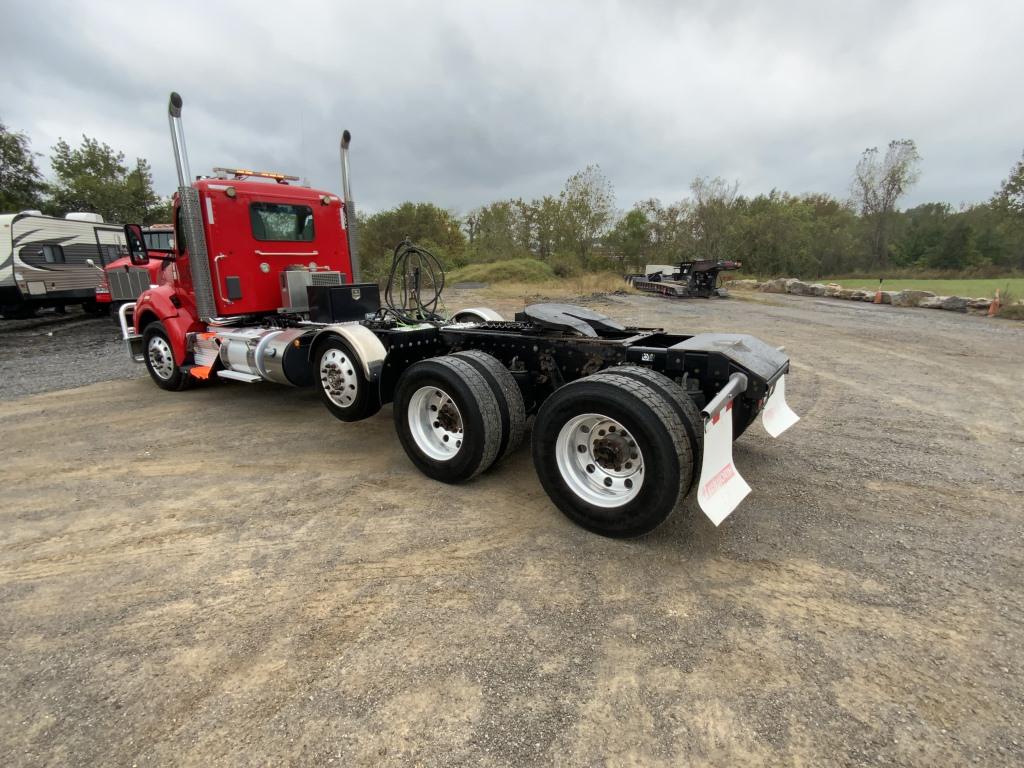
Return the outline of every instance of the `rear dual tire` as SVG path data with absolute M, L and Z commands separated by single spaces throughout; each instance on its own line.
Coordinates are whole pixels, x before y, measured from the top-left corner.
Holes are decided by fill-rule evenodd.
M 499 455 L 503 432 L 498 400 L 486 378 L 470 361 L 453 356 L 444 356 L 420 361 L 407 369 L 398 381 L 393 408 L 396 431 L 405 452 L 418 469 L 432 479 L 447 483 L 456 483 L 470 479 L 490 467 Z
M 607 372 L 565 384 L 543 403 L 533 427 L 532 454 L 538 477 L 548 496 L 567 517 L 586 529 L 602 535 L 619 538 L 642 535 L 654 529 L 668 517 L 691 486 L 695 463 L 688 431 L 671 398 L 653 388 L 650 383 L 625 375 Z

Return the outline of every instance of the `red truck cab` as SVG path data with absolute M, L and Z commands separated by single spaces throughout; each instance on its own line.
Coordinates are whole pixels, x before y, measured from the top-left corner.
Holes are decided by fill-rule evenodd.
M 216 318 L 273 313 L 288 304 L 282 300 L 282 274 L 290 269 L 341 272 L 345 282 L 351 282 L 352 268 L 345 230 L 344 207 L 340 198 L 332 193 L 286 183 L 292 176 L 232 169 L 222 178 L 202 178 L 191 185 L 197 195 Z M 197 311 L 187 233 L 179 193 L 174 196 L 175 222 L 173 248 L 161 284 L 146 290 L 139 296 L 133 315 L 135 333 L 140 335 L 148 324 L 157 321 L 164 324 L 177 366 L 187 363 L 186 334 L 207 330 Z

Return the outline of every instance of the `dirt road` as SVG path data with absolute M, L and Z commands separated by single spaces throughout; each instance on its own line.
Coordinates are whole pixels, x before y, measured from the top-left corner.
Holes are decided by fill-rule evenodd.
M 594 305 L 621 320 L 685 331 L 746 331 L 786 348 L 794 362 L 789 401 L 804 420 L 775 442 L 756 427 L 737 444 L 736 460 L 754 492 L 718 530 L 689 502 L 666 525 L 639 541 L 610 541 L 576 528 L 551 507 L 535 478 L 527 448 L 472 484 L 450 488 L 415 472 L 394 438 L 389 407 L 363 424 L 333 421 L 311 392 L 226 384 L 170 395 L 110 364 L 110 381 L 0 401 L 3 456 L 0 537 L 0 748 L 6 765 L 776 765 L 1020 765 L 1024 760 L 1024 327 L 945 313 L 776 296 L 749 301 L 672 301 L 633 295 Z M 6 381 L 34 359 L 0 352 Z

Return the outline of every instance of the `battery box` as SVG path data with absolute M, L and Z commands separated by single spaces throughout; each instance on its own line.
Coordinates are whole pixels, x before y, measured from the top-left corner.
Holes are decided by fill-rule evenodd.
M 380 307 L 380 299 L 379 286 L 374 283 L 361 283 L 339 286 L 327 286 L 311 285 L 306 288 L 311 322 L 323 323 L 361 321 L 376 312 Z

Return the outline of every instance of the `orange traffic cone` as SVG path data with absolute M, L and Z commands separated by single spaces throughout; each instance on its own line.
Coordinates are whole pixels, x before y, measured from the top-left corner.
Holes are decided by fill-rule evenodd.
M 875 304 L 882 304 L 882 292 L 879 288 L 876 292 L 873 302 Z
M 993 317 L 997 315 L 1001 308 L 1000 293 L 1000 289 L 996 288 L 994 300 L 990 303 L 988 311 L 988 316 Z

